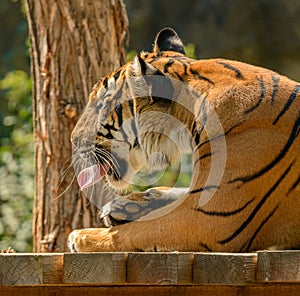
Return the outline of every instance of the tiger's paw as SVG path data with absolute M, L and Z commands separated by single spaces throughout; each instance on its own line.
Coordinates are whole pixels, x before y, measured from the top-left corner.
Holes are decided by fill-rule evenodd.
M 112 231 L 108 228 L 88 228 L 86 229 L 75 230 L 70 233 L 68 240 L 68 245 L 69 249 L 72 253 L 81 252 L 103 252 L 116 251 L 116 242 L 117 236 L 116 232 Z
M 140 192 L 132 193 L 125 197 L 116 199 L 104 205 L 100 218 L 101 218 L 106 227 L 114 226 L 141 219 L 143 217 L 157 210 L 159 210 L 173 203 L 181 196 L 185 194 L 187 190 L 182 188 L 151 188 L 144 192 Z

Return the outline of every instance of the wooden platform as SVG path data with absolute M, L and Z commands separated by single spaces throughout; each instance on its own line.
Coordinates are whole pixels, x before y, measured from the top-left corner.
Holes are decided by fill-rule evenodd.
M 283 296 L 300 295 L 300 251 L 281 251 L 267 252 L 263 252 L 239 254 L 219 253 L 108 253 L 48 254 L 0 254 L 0 295 L 49 295 L 111 295 L 223 295 L 278 295 Z

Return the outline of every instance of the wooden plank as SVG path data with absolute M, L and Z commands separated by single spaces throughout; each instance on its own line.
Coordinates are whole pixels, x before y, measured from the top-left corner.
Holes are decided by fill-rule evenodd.
M 242 286 L 236 285 L 154 285 L 118 285 L 114 284 L 113 286 L 105 285 L 58 285 L 36 286 L 21 286 L 17 287 L 11 286 L 0 286 L 0 295 L 11 296 L 28 295 L 32 296 L 49 295 L 72 296 L 93 295 L 102 296 L 133 296 L 137 295 L 150 296 L 168 296 L 172 295 L 185 296 L 199 295 L 212 296 L 254 296 L 300 296 L 300 284 L 289 284 L 283 283 L 281 284 L 271 284 L 249 285 Z
M 257 282 L 300 282 L 300 251 L 262 251 L 257 253 Z
M 256 254 L 254 253 L 245 254 L 227 253 L 194 253 L 194 284 L 227 284 L 232 285 L 254 283 L 256 280 Z
M 192 283 L 192 271 L 193 253 L 129 253 L 127 261 L 127 283 L 140 283 L 163 284 L 171 284 L 188 283 Z
M 122 283 L 126 282 L 126 263 L 127 253 L 80 253 L 70 254 L 64 254 L 63 282 L 64 283 Z
M 12 285 L 17 286 L 22 285 L 45 284 L 56 284 L 61 283 L 62 278 L 63 258 L 63 254 L 25 254 L 8 253 L 4 254 L 0 254 L 0 285 Z
M 192 283 L 193 281 L 193 270 L 194 254 L 192 253 L 177 253 L 177 273 L 178 271 L 177 278 L 177 284 L 181 284 Z
M 256 253 L 240 254 L 218 253 L 90 253 L 64 254 L 20 254 L 14 253 L 0 254 L 0 285 L 10 286 L 53 284 L 112 284 L 120 284 L 124 283 L 135 284 L 159 284 L 172 285 L 191 284 L 204 285 L 244 285 L 262 283 L 300 283 L 300 251 L 263 251 Z

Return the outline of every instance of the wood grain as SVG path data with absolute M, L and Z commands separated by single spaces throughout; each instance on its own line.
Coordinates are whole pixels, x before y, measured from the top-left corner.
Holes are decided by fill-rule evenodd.
M 127 253 L 79 253 L 75 254 L 65 254 L 64 257 L 63 283 L 122 283 L 126 282 L 126 261 Z
M 199 284 L 228 284 L 232 285 L 254 283 L 256 276 L 256 254 L 243 254 L 211 253 L 194 253 L 194 283 Z
M 46 284 L 56 284 L 61 283 L 62 276 L 63 262 L 63 254 L 0 254 L 0 285 L 12 285 L 16 286 L 23 285 Z
M 144 283 L 167 284 L 192 283 L 192 269 L 193 253 L 129 253 L 127 263 L 127 283 Z
M 44 286 L 51 285 L 84 287 L 88 285 L 87 294 L 91 292 L 93 284 L 107 286 L 108 291 L 123 291 L 125 296 L 128 291 L 141 291 L 140 285 L 156 287 L 154 285 L 177 286 L 212 286 L 216 285 L 229 286 L 239 286 L 232 295 L 249 295 L 244 293 L 249 285 L 264 286 L 272 285 L 271 291 L 279 291 L 276 295 L 292 295 L 300 286 L 300 251 L 274 251 L 264 252 L 239 254 L 221 253 L 115 253 L 108 253 L 46 254 L 18 254 L 14 253 L 0 254 L 0 287 L 4 286 L 23 287 L 30 285 Z M 21 289 L 8 290 L 12 293 Z M 67 295 L 72 290 L 65 289 Z M 133 285 L 137 289 L 131 288 L 125 288 Z M 194 288 L 188 291 L 199 291 Z M 209 290 L 217 293 L 219 290 Z M 166 290 L 161 289 L 158 293 Z M 113 285 L 117 289 L 112 289 Z M 121 285 L 125 286 L 119 289 Z M 281 287 L 285 289 L 281 291 Z
M 300 282 L 300 251 L 264 251 L 257 253 L 257 281 L 262 282 Z

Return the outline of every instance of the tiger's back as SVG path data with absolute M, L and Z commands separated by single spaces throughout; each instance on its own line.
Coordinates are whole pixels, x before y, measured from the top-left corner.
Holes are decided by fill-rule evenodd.
M 224 92 L 218 91 L 219 97 L 219 117 L 222 123 L 226 137 L 227 156 L 224 175 L 218 190 L 209 203 L 199 210 L 206 218 L 216 219 L 213 223 L 217 225 L 225 225 L 221 229 L 215 226 L 211 229 L 219 239 L 211 242 L 212 250 L 229 251 L 249 251 L 273 247 L 278 248 L 290 248 L 299 246 L 300 239 L 299 226 L 300 202 L 299 198 L 300 168 L 299 156 L 300 146 L 299 136 L 300 118 L 300 107 L 299 84 L 287 78 L 268 70 L 232 61 L 226 61 L 226 67 L 235 73 L 236 77 L 240 82 L 231 84 L 225 81 Z M 210 148 L 200 147 L 199 158 L 211 153 Z M 202 160 L 202 167 L 209 167 L 210 160 Z M 218 96 L 213 95 L 211 100 L 217 100 Z M 230 91 L 227 85 L 231 85 Z
M 211 171 L 211 157 L 218 158 L 218 145 L 213 152 L 211 145 L 213 135 L 208 142 L 207 135 L 202 135 L 196 145 L 194 160 L 194 170 L 199 171 L 190 192 L 191 196 L 211 190 L 215 186 L 217 190 L 207 204 L 202 207 L 194 205 L 202 215 L 198 217 L 202 225 L 207 225 L 200 231 L 210 233 L 211 237 L 204 240 L 201 244 L 206 246 L 208 250 L 227 251 L 247 251 L 267 248 L 271 246 L 278 248 L 288 248 L 300 246 L 300 197 L 300 141 L 299 137 L 300 125 L 300 84 L 276 73 L 266 69 L 235 61 L 215 59 L 193 62 L 184 68 L 187 75 L 182 75 L 198 91 L 205 94 L 206 102 L 211 105 L 217 114 L 226 135 L 226 163 L 223 177 L 220 184 L 206 183 Z M 201 109 L 200 102 L 195 104 L 195 115 Z M 206 81 L 207 88 L 202 84 L 199 88 L 199 79 Z M 169 68 L 168 72 L 173 76 L 178 73 Z M 165 65 L 171 63 L 167 61 Z

